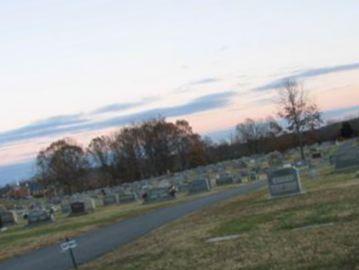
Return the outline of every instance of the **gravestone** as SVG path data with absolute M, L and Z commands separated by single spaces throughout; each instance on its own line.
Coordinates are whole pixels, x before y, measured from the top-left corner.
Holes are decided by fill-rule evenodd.
M 337 152 L 333 157 L 332 160 L 333 163 L 336 171 L 343 171 L 343 170 L 359 168 L 359 148 L 357 147 L 353 147 L 344 151 L 342 150 Z
M 321 159 L 322 158 L 322 154 L 319 152 L 314 152 L 316 153 L 312 153 L 312 159 Z
M 65 202 L 61 203 L 61 211 L 63 214 L 67 214 L 71 213 L 71 207 L 69 202 Z
M 105 206 L 104 205 L 104 201 L 102 197 L 100 196 L 95 195 L 90 198 L 94 201 L 94 203 L 96 208 L 99 207 Z
M 103 202 L 105 206 L 117 204 L 119 203 L 119 196 L 116 194 L 110 194 L 105 196 L 104 195 Z
M 120 204 L 129 203 L 136 201 L 136 196 L 132 193 L 130 194 L 120 194 L 118 198 L 119 198 L 119 202 Z
M 283 164 L 283 156 L 280 152 L 276 151 L 271 153 L 268 155 L 268 162 L 271 167 L 281 167 Z
M 198 179 L 191 182 L 189 188 L 189 193 L 192 194 L 203 192 L 205 192 L 210 191 L 211 187 L 211 186 L 208 180 L 206 179 Z
M 233 178 L 234 183 L 238 184 L 242 183 L 242 177 L 241 179 L 240 175 L 234 175 Z
M 300 179 L 298 170 L 292 167 L 284 168 L 268 171 L 268 184 L 269 190 L 271 197 L 285 196 L 290 195 L 300 194 L 302 191 Z
M 38 225 L 41 224 L 55 221 L 55 218 L 53 214 L 46 210 L 42 209 L 35 209 L 37 210 L 32 210 L 28 213 L 27 218 L 28 222 L 28 226 Z
M 171 195 L 168 188 L 155 188 L 147 191 L 145 196 L 143 196 L 144 202 L 145 203 L 156 202 L 174 199 L 175 197 Z
M 187 183 L 182 183 L 177 185 L 178 192 L 182 193 L 183 192 L 188 192 L 189 188 L 189 184 Z
M 78 215 L 85 214 L 87 213 L 86 209 L 85 204 L 84 202 L 76 201 L 78 202 L 74 202 L 70 204 L 71 210 L 71 215 Z
M 17 218 L 17 214 L 16 216 L 15 212 L 11 211 L 3 210 L 5 211 L 0 211 L 0 228 L 5 227 L 16 225 L 18 221 Z
M 257 174 L 255 173 L 257 172 L 250 172 L 249 175 L 249 180 L 252 181 L 256 181 L 258 178 Z
M 234 182 L 233 178 L 231 177 L 233 176 L 227 175 L 220 175 L 218 179 L 216 179 L 216 185 L 219 186 L 233 184 Z

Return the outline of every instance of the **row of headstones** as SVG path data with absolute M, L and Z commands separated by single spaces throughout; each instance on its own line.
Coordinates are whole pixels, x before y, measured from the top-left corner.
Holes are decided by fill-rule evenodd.
M 136 196 L 133 194 L 109 194 L 101 197 L 94 197 L 96 198 L 86 197 L 81 199 L 75 200 L 72 202 L 65 202 L 61 205 L 61 209 L 62 213 L 66 214 L 75 215 L 88 213 L 94 211 L 97 207 L 102 206 L 107 206 L 111 205 L 131 203 L 136 201 Z
M 303 192 L 301 184 L 299 172 L 296 168 L 292 167 L 282 168 L 274 170 L 268 172 L 268 184 L 269 192 L 271 197 L 278 197 L 299 194 Z M 335 157 L 335 166 L 336 170 L 341 172 L 345 170 L 359 169 L 359 152 L 357 148 L 356 150 L 350 153 L 341 153 Z
M 33 209 L 28 212 L 28 213 L 24 215 L 24 218 L 27 219 L 27 225 L 30 226 L 42 223 L 49 222 L 54 222 L 55 218 L 53 212 L 45 209 Z M 0 228 L 12 226 L 18 224 L 18 218 L 17 214 L 13 211 L 1 211 L 0 214 Z
M 211 181 L 207 178 L 199 178 L 188 183 L 182 183 L 176 187 L 176 191 L 181 192 L 186 192 L 189 194 L 193 194 L 210 191 L 212 189 L 212 185 Z M 176 198 L 170 191 L 169 187 L 162 187 L 149 189 L 145 192 L 144 200 L 144 203 L 154 202 L 168 200 Z M 234 177 L 229 174 L 223 174 L 216 178 L 215 185 L 220 186 L 227 185 L 237 183 L 241 183 L 242 181 L 240 177 Z M 257 176 L 254 174 L 246 174 L 247 178 L 248 176 L 251 181 L 257 180 Z
M 33 226 L 39 224 L 47 223 L 55 221 L 55 217 L 53 209 L 46 209 L 42 207 L 38 207 L 28 210 L 23 216 L 27 221 L 27 226 Z M 88 198 L 80 201 L 75 201 L 71 203 L 63 203 L 61 207 L 63 213 L 70 214 L 71 216 L 89 213 L 94 211 L 96 207 L 95 204 L 95 199 Z M 0 211 L 0 228 L 12 226 L 18 224 L 18 214 L 14 211 L 9 211 L 2 208 Z M 135 196 L 130 194 L 126 194 L 120 195 L 111 194 L 103 197 L 103 205 L 109 205 L 121 203 L 127 203 L 132 202 L 136 200 Z
M 301 184 L 300 175 L 298 169 L 291 167 L 281 168 L 270 170 L 268 172 L 268 184 L 269 192 L 271 197 L 278 197 L 299 194 L 303 192 Z M 351 170 L 355 170 L 359 169 L 359 147 L 354 141 L 344 143 L 340 146 L 336 152 L 330 159 L 331 164 L 334 165 L 335 171 L 341 172 Z M 323 157 L 317 153 L 314 153 L 312 157 L 314 159 L 319 159 Z

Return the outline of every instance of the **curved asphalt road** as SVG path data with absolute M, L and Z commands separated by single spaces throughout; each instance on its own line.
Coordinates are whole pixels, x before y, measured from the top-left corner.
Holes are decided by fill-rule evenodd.
M 190 213 L 201 209 L 217 202 L 258 190 L 266 184 L 264 182 L 258 181 L 241 186 L 238 188 L 214 194 L 191 201 L 168 207 L 157 209 L 143 215 L 126 220 L 101 228 L 86 233 L 76 238 L 78 245 L 74 252 L 80 265 L 95 259 L 140 237 L 161 226 L 184 216 Z M 61 253 L 58 245 L 53 245 L 29 253 L 0 263 L 0 270 L 65 270 L 73 268 L 68 254 Z

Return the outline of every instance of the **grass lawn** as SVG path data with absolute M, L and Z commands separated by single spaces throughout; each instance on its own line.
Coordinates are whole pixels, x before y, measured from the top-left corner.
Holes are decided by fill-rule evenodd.
M 7 231 L 0 233 L 0 261 L 7 259 L 13 256 L 19 255 L 35 249 L 56 243 L 61 241 L 67 237 L 73 237 L 85 232 L 135 216 L 155 209 L 160 207 L 164 207 L 205 196 L 231 188 L 232 186 L 220 187 L 214 189 L 210 192 L 191 196 L 184 194 L 179 194 L 176 200 L 167 201 L 143 205 L 139 202 L 128 204 L 103 207 L 99 208 L 93 213 L 86 215 L 70 218 L 60 213 L 56 213 L 56 222 L 45 224 L 30 228 L 26 227 L 26 221 L 20 219 L 20 224 L 9 228 Z
M 133 243 L 127 245 L 81 268 L 87 270 L 144 269 L 148 270 L 171 269 L 219 269 L 223 270 L 238 269 L 359 269 L 359 179 L 354 173 L 340 174 L 333 174 L 328 169 L 320 172 L 319 178 L 315 180 L 303 179 L 303 183 L 306 193 L 298 196 L 268 200 L 267 191 L 256 192 L 244 197 L 240 197 L 221 203 L 162 227 Z M 211 243 L 207 242 L 208 239 L 230 235 L 240 235 L 235 239 Z

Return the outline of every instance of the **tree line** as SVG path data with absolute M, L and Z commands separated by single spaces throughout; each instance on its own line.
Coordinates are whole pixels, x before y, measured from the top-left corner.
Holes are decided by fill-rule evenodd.
M 102 136 L 92 139 L 88 146 L 84 149 L 75 141 L 69 138 L 62 139 L 53 143 L 45 149 L 39 152 L 36 160 L 38 169 L 37 178 L 45 185 L 55 190 L 61 190 L 67 194 L 92 188 L 117 185 L 126 182 L 153 177 L 173 172 L 180 171 L 206 164 L 207 162 L 206 144 L 199 134 L 194 133 L 188 122 L 184 120 L 179 120 L 174 123 L 168 121 L 164 118 L 159 118 L 146 121 L 140 124 L 135 124 L 121 129 L 116 133 L 106 136 Z
M 305 160 L 304 145 L 333 140 L 343 137 L 345 138 L 357 135 L 359 128 L 355 129 L 356 122 L 345 122 L 341 126 L 337 123 L 324 126 L 321 114 L 317 106 L 308 96 L 301 85 L 293 80 L 288 80 L 278 94 L 278 117 L 269 117 L 265 119 L 247 119 L 236 126 L 235 133 L 231 142 L 213 143 L 209 138 L 203 138 L 193 131 L 189 123 L 185 120 L 177 120 L 174 124 L 161 117 L 124 127 L 113 134 L 93 138 L 86 148 L 81 147 L 76 141 L 66 138 L 55 142 L 40 152 L 37 157 L 37 174 L 36 179 L 49 189 L 71 194 L 79 191 L 124 183 L 189 169 L 199 166 L 244 156 L 280 151 L 298 147 L 302 159 Z M 279 123 L 276 119 L 283 119 L 287 124 Z

